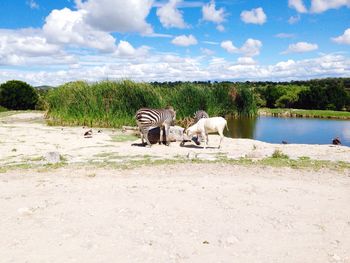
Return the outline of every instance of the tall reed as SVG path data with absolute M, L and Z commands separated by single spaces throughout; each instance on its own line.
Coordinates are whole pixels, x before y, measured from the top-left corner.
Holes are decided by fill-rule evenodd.
M 119 127 L 123 125 L 135 125 L 134 115 L 140 107 L 163 108 L 169 105 L 173 106 L 177 113 L 177 118 L 181 119 L 189 116 L 193 116 L 194 112 L 200 109 L 205 110 L 212 116 L 231 114 L 237 113 L 236 98 L 237 92 L 237 88 L 229 84 L 225 84 L 221 83 L 202 85 L 191 83 L 179 83 L 175 85 L 163 85 L 140 83 L 127 80 L 118 82 L 110 81 L 104 81 L 90 84 L 82 81 L 70 82 L 50 91 L 47 97 L 49 122 L 53 124 L 74 125 L 84 125 L 104 127 Z

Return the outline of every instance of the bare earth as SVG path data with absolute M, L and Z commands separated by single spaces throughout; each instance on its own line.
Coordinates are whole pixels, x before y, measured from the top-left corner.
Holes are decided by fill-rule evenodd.
M 172 143 L 170 147 L 155 145 L 151 148 L 130 145 L 141 140 L 117 142 L 125 135 L 110 129 L 104 129 L 99 133 L 94 128 L 92 138 L 84 138 L 83 133 L 87 130 L 80 127 L 49 127 L 44 124 L 42 113 L 24 113 L 0 119 L 0 167 L 6 168 L 0 174 L 0 262 L 262 262 L 350 262 L 350 169 L 294 169 L 286 167 L 279 168 L 257 165 L 248 166 L 210 162 L 219 156 L 234 159 L 245 157 L 256 159 L 266 158 L 278 149 L 292 158 L 307 157 L 312 159 L 350 162 L 350 147 L 319 145 L 278 145 L 249 140 L 225 138 L 223 148 L 219 150 L 213 147 L 205 150 L 190 144 L 186 147 L 180 147 L 178 143 Z M 128 169 L 118 169 L 116 164 L 139 160 L 160 159 L 175 159 L 198 158 L 208 160 L 208 163 L 192 163 L 136 167 Z M 58 151 L 68 164 L 58 169 L 46 168 L 44 155 L 51 151 Z M 212 146 L 217 146 L 218 138 L 214 134 L 208 143 Z M 34 168 L 18 169 L 22 164 L 32 164 Z M 114 162 L 115 166 L 101 165 Z

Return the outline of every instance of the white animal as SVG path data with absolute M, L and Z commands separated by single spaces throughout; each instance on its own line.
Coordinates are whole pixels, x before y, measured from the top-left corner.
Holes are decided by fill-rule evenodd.
M 220 137 L 220 142 L 218 148 L 220 148 L 224 136 L 223 133 L 225 126 L 228 130 L 227 123 L 227 122 L 224 118 L 220 117 L 213 117 L 209 118 L 203 118 L 201 119 L 195 124 L 186 129 L 186 135 L 189 137 L 193 137 L 191 136 L 197 135 L 204 138 L 205 142 L 205 144 L 204 149 L 208 144 L 208 134 L 211 133 L 219 133 Z

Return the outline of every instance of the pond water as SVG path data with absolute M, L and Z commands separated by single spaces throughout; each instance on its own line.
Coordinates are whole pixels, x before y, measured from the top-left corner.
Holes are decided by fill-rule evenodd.
M 343 145 L 350 146 L 350 120 L 321 119 L 305 118 L 291 118 L 273 117 L 259 116 L 261 117 L 248 118 L 244 117 L 236 118 L 231 117 L 227 118 L 229 131 L 225 131 L 225 136 L 236 138 L 249 138 L 271 143 L 281 143 L 283 140 L 289 143 L 308 144 L 331 144 L 334 137 L 339 137 Z

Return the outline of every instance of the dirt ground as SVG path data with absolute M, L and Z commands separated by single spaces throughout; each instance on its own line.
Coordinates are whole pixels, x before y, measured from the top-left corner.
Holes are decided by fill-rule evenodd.
M 180 147 L 178 143 L 172 143 L 170 147 L 159 145 L 148 148 L 130 145 L 139 142 L 112 129 L 104 129 L 100 132 L 93 128 L 93 138 L 84 138 L 83 134 L 88 128 L 76 127 L 47 127 L 42 119 L 42 113 L 26 113 L 0 118 L 0 164 L 4 169 L 0 174 L 0 262 L 264 262 L 350 262 L 350 169 L 295 169 L 288 167 L 276 167 L 209 162 L 223 156 L 229 159 L 246 158 L 259 159 L 268 157 L 277 149 L 293 159 L 307 157 L 311 159 L 350 162 L 350 147 L 323 145 L 278 145 L 249 140 L 225 138 L 223 147 L 219 150 L 213 147 L 205 150 L 190 144 L 186 147 Z M 129 169 L 120 169 L 116 166 L 93 165 L 106 162 L 122 163 L 141 158 L 146 159 L 163 159 L 196 158 L 208 160 L 208 163 L 186 163 L 136 166 Z M 66 165 L 58 169 L 46 168 L 44 155 L 50 151 L 57 151 L 63 156 Z M 214 134 L 210 139 L 210 145 L 215 146 L 219 139 Z M 24 163 L 34 165 L 20 169 Z

